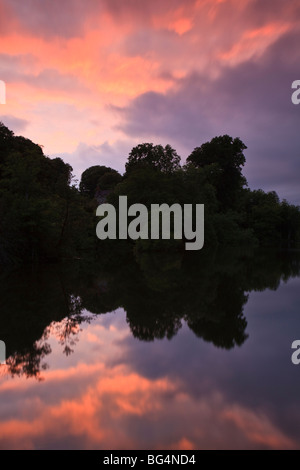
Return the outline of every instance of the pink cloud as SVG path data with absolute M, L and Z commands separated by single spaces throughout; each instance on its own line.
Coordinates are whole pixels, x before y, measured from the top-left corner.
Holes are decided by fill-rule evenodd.
M 229 67 L 235 72 L 240 65 L 250 66 L 253 60 L 256 64 L 268 56 L 270 50 L 286 36 L 297 31 L 299 14 L 298 1 L 284 2 L 279 0 L 260 2 L 240 2 L 236 0 L 219 1 L 215 0 L 200 1 L 192 0 L 183 3 L 179 0 L 154 1 L 141 4 L 139 0 L 124 2 L 109 0 L 100 3 L 95 0 L 67 0 L 62 4 L 56 0 L 46 0 L 42 5 L 36 0 L 21 3 L 16 0 L 0 0 L 0 8 L 7 21 L 2 29 L 0 63 L 2 69 L 0 79 L 7 81 L 7 103 L 2 115 L 13 116 L 27 122 L 26 137 L 44 145 L 45 153 L 69 155 L 78 177 L 83 169 L 77 149 L 81 146 L 101 148 L 107 142 L 116 149 L 110 154 L 120 169 L 121 165 L 118 153 L 118 143 L 125 140 L 130 148 L 141 139 L 154 141 L 163 135 L 167 143 L 178 144 L 172 141 L 173 135 L 183 136 L 179 145 L 188 153 L 185 141 L 198 137 L 218 135 L 222 131 L 219 116 L 228 115 L 236 105 L 234 96 L 229 92 L 223 102 L 216 102 L 212 93 L 213 83 L 222 83 Z M 173 115 L 165 121 L 159 111 L 153 116 L 137 104 L 150 103 L 150 111 L 158 107 L 158 95 Z M 130 119 L 120 124 L 120 115 L 114 111 L 117 107 L 136 111 L 138 125 Z M 182 83 L 195 76 L 202 77 L 198 83 L 203 100 L 197 99 L 197 90 L 183 89 Z M 288 56 L 297 71 L 293 51 L 287 45 L 278 57 Z M 238 115 L 246 113 L 242 101 L 232 125 L 240 128 Z M 260 88 L 258 77 L 253 77 L 253 85 Z M 207 106 L 210 106 L 211 116 L 207 123 Z M 256 104 L 256 115 L 260 114 L 260 104 Z M 185 119 L 180 119 L 180 108 L 184 111 Z M 265 74 L 264 82 L 271 79 Z

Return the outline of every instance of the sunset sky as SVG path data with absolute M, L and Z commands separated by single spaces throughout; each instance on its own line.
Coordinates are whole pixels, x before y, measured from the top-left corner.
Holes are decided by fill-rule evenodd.
M 14 0 L 0 0 L 0 78 L 7 86 L 6 105 L 0 105 L 0 120 L 15 132 L 43 145 L 45 154 L 51 157 L 59 156 L 72 165 L 77 179 L 88 166 L 99 164 L 110 166 L 123 173 L 129 150 L 138 143 L 170 144 L 181 155 L 183 163 L 193 149 L 217 135 L 227 134 L 240 138 L 247 145 L 245 174 L 251 187 L 277 191 L 280 197 L 300 205 L 300 151 L 300 107 L 291 103 L 292 82 L 300 78 L 300 2 L 296 0 L 130 0 Z

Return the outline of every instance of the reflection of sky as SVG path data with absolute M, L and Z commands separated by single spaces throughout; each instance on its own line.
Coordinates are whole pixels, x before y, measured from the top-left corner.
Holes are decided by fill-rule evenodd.
M 133 338 L 127 326 L 124 312 L 120 310 L 97 318 L 90 324 L 81 324 L 77 342 L 74 346 L 74 353 L 67 357 L 62 355 L 55 327 L 49 341 L 53 353 L 46 358 L 49 368 L 42 372 L 45 381 L 39 382 L 33 379 L 3 377 L 0 382 L 0 436 L 1 448 L 85 448 L 106 449 L 145 448 L 149 449 L 236 448 L 295 448 L 299 446 L 300 434 L 297 426 L 300 417 L 299 402 L 300 368 L 291 364 L 291 342 L 300 338 L 298 314 L 299 296 L 299 278 L 281 286 L 276 292 L 269 291 L 252 293 L 245 309 L 248 324 L 247 331 L 249 338 L 241 348 L 225 351 L 199 339 L 184 325 L 175 338 L 147 343 Z

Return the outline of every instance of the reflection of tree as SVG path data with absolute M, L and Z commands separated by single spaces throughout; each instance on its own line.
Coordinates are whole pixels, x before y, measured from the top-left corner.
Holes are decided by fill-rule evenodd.
M 220 282 L 214 301 L 209 306 L 208 311 L 200 311 L 194 314 L 192 313 L 186 316 L 187 324 L 194 332 L 196 336 L 201 337 L 206 341 L 213 342 L 214 346 L 230 349 L 236 345 L 241 346 L 248 336 L 245 332 L 247 326 L 247 322 L 243 314 L 243 307 L 248 298 L 240 289 L 238 285 L 233 287 L 231 283 L 232 279 L 229 278 L 228 280 L 224 279 Z
M 248 298 L 247 293 L 253 290 L 276 289 L 279 285 L 281 279 L 286 280 L 291 276 L 300 275 L 300 259 L 299 254 L 267 252 L 250 255 L 236 250 L 218 253 L 202 249 L 199 253 L 187 254 L 182 259 L 180 254 L 144 253 L 138 255 L 137 260 L 141 270 L 137 269 L 135 273 L 131 272 L 131 276 L 126 276 L 126 270 L 122 271 L 123 281 L 123 290 L 120 302 L 127 313 L 127 320 L 134 336 L 144 340 L 152 340 L 165 337 L 170 338 L 176 334 L 183 319 L 195 334 L 219 347 L 228 349 L 242 345 L 248 336 L 246 332 L 247 322 L 243 313 L 243 308 Z
M 59 322 L 55 322 L 48 327 L 49 334 L 52 333 L 58 340 L 60 345 L 64 347 L 63 352 L 66 356 L 68 356 L 75 351 L 71 347 L 74 347 L 79 340 L 78 336 L 80 331 L 79 325 L 80 319 L 77 317 L 67 317 Z
M 198 337 L 212 342 L 217 346 L 229 349 L 244 342 L 247 337 L 245 331 L 247 323 L 243 315 L 243 307 L 247 299 L 241 286 L 239 269 L 235 269 L 233 264 L 230 269 L 223 270 L 222 264 L 216 259 L 215 253 L 209 255 L 188 258 L 171 263 L 169 256 L 157 259 L 144 254 L 140 260 L 147 285 L 147 289 L 137 288 L 137 295 L 131 298 L 131 302 L 124 305 L 133 334 L 141 339 L 169 338 L 176 334 L 180 327 L 183 318 Z
M 48 342 L 51 332 L 55 334 L 59 342 L 64 348 L 63 352 L 67 355 L 71 353 L 79 331 L 79 324 L 83 321 L 90 321 L 91 316 L 82 316 L 83 307 L 79 296 L 74 296 L 71 292 L 71 285 L 76 289 L 76 283 L 79 278 L 79 273 L 74 270 L 74 266 L 70 269 L 66 270 L 47 265 L 47 269 L 27 270 L 20 270 L 3 277 L 0 288 L 2 302 L 1 317 L 1 338 L 5 341 L 7 348 L 7 354 L 6 369 L 13 375 L 23 375 L 40 379 L 40 371 L 47 369 L 47 364 L 43 361 L 52 350 Z
M 173 315 L 169 312 L 165 312 L 164 317 L 159 317 L 156 315 L 148 315 L 142 314 L 134 316 L 127 317 L 127 320 L 134 338 L 135 337 L 145 341 L 152 341 L 155 339 L 162 339 L 165 337 L 169 339 L 176 335 L 182 324 L 180 319 Z
M 166 338 L 170 339 L 176 335 L 184 320 L 195 335 L 220 347 L 228 349 L 242 345 L 247 337 L 247 322 L 242 311 L 251 290 L 276 289 L 281 281 L 300 274 L 300 255 L 296 253 L 256 253 L 252 256 L 235 251 L 218 253 L 203 250 L 190 254 L 136 253 L 136 258 L 123 252 L 108 251 L 96 265 L 78 263 L 59 267 L 54 266 L 34 271 L 18 271 L 2 277 L 0 285 L 1 304 L 1 339 L 5 341 L 7 348 L 7 369 L 13 375 L 22 375 L 40 377 L 40 372 L 47 367 L 44 360 L 50 352 L 49 338 L 52 334 L 63 348 L 63 354 L 70 355 L 79 339 L 80 323 L 91 321 L 96 315 L 124 307 L 128 323 L 134 337 L 147 341 Z
M 30 349 L 19 352 L 15 352 L 11 355 L 10 355 L 6 361 L 6 370 L 13 376 L 19 376 L 24 375 L 27 377 L 35 377 L 40 380 L 42 380 L 41 375 L 40 376 L 41 370 L 47 369 L 47 364 L 41 361 L 51 352 L 51 347 L 47 343 L 41 344 L 37 341 Z
M 64 347 L 63 352 L 68 357 L 74 350 L 72 349 L 76 344 L 79 340 L 78 337 L 80 330 L 79 326 L 83 319 L 81 314 L 82 308 L 81 301 L 80 297 L 76 297 L 72 295 L 69 295 L 64 292 L 65 300 L 68 306 L 69 315 L 58 322 L 53 322 L 44 330 L 43 338 L 46 339 L 50 336 L 51 333 L 56 337 L 60 345 Z

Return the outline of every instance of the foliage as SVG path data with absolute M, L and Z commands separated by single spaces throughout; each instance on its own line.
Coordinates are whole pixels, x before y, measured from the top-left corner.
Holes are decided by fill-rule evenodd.
M 44 155 L 41 147 L 22 137 L 14 137 L 13 133 L 1 125 L 0 130 L 0 146 L 1 150 L 0 179 L 0 263 L 17 263 L 21 261 L 34 262 L 41 260 L 59 259 L 62 255 L 67 256 L 75 256 L 79 250 L 92 244 L 90 233 L 93 222 L 87 211 L 77 189 L 70 185 L 72 180 L 72 167 L 58 158 L 52 160 Z
M 217 192 L 217 197 L 221 208 L 225 210 L 234 207 L 238 199 L 239 194 L 241 190 L 247 183 L 246 179 L 242 174 L 242 167 L 245 163 L 245 158 L 243 151 L 247 148 L 243 142 L 238 138 L 234 139 L 227 135 L 223 135 L 212 139 L 212 140 L 201 145 L 201 147 L 196 147 L 187 159 L 187 162 L 199 168 L 206 168 L 209 181 L 213 184 Z
M 115 170 L 109 167 L 97 165 L 89 168 L 83 172 L 80 183 L 79 187 L 82 194 L 87 196 L 90 198 L 94 198 L 97 189 L 107 190 L 108 189 L 113 189 L 122 179 L 121 175 Z
M 17 137 L 0 122 L 0 264 L 56 260 L 84 255 L 101 258 L 107 249 L 122 253 L 133 248 L 136 253 L 163 251 L 173 254 L 184 249 L 184 240 L 140 240 L 124 242 L 99 241 L 96 236 L 96 211 L 98 196 L 118 207 L 119 195 L 127 195 L 129 205 L 136 203 L 144 204 L 150 212 L 152 204 L 182 205 L 191 204 L 195 210 L 196 204 L 205 204 L 205 245 L 211 247 L 220 246 L 252 246 L 295 247 L 299 245 L 300 235 L 300 208 L 285 201 L 281 201 L 275 191 L 250 190 L 241 169 L 245 163 L 244 151 L 247 146 L 238 138 L 234 139 L 227 135 L 216 137 L 196 148 L 188 158 L 186 166 L 180 167 L 180 158 L 170 145 L 163 146 L 144 143 L 133 148 L 129 154 L 124 177 L 110 167 L 98 165 L 92 166 L 83 172 L 78 190 L 73 183 L 72 167 L 60 158 L 51 159 L 45 156 L 40 146 L 23 137 Z
M 276 290 L 282 281 L 298 276 L 300 272 L 300 252 L 281 252 L 263 250 L 243 251 L 236 248 L 215 250 L 205 248 L 198 253 L 162 253 L 158 256 L 154 253 L 137 252 L 135 257 L 131 252 L 103 252 L 100 264 L 77 260 L 59 265 L 38 266 L 35 270 L 27 266 L 5 275 L 1 271 L 0 293 L 2 304 L 1 314 L 3 319 L 1 337 L 7 345 L 7 368 L 12 375 L 23 375 L 42 379 L 43 371 L 47 366 L 47 355 L 51 352 L 49 332 L 54 330 L 63 353 L 70 354 L 76 345 L 76 336 L 80 336 L 80 325 L 84 322 L 90 322 L 99 315 L 114 311 L 120 307 L 124 308 L 127 322 L 134 337 L 142 341 L 153 341 L 164 338 L 170 339 L 177 334 L 184 322 L 197 337 L 220 348 L 229 349 L 239 347 L 247 340 L 248 334 L 244 307 L 251 291 Z
M 164 147 L 161 145 L 154 145 L 151 143 L 143 143 L 133 148 L 130 153 L 126 165 L 126 174 L 128 174 L 134 170 L 149 167 L 165 173 L 170 173 L 180 168 L 180 158 L 175 150 L 169 145 L 167 145 Z

